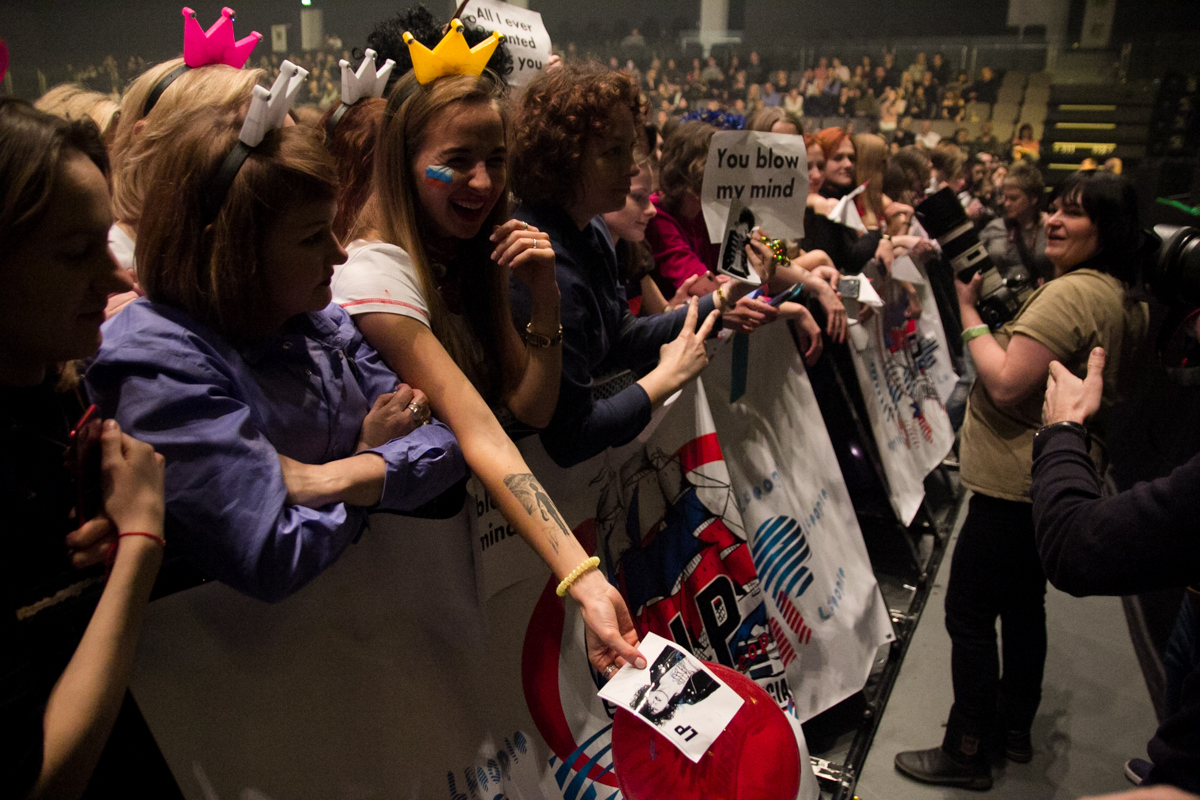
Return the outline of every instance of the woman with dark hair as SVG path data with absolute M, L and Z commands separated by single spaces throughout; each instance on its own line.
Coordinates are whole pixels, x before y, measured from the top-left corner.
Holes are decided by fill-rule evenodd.
M 1024 160 L 1036 163 L 1040 158 L 1040 143 L 1033 137 L 1033 126 L 1029 123 L 1024 123 L 1019 127 L 1017 136 L 1012 141 L 1012 158 L 1013 162 Z
M 1004 732 L 1003 753 L 1021 764 L 1032 759 L 1030 731 L 1039 702 L 1046 649 L 1044 596 L 1046 580 L 1036 547 L 1029 494 L 1034 436 L 1041 426 L 1041 412 L 1050 363 L 1056 360 L 1081 377 L 1093 348 L 1102 347 L 1107 355 L 1101 411 L 1092 419 L 1088 430 L 1093 458 L 1103 472 L 1105 413 L 1117 396 L 1118 379 L 1146 335 L 1147 309 L 1126 292 L 1136 274 L 1139 231 L 1136 196 L 1129 182 L 1113 174 L 1079 172 L 1062 182 L 1047 220 L 1046 257 L 1054 264 L 1056 278 L 1035 291 L 1013 318 L 994 332 L 983 324 L 977 308 L 982 276 L 958 287 L 964 339 L 979 373 L 969 398 L 960 449 L 962 483 L 975 492 L 956 545 L 946 597 L 946 625 L 951 637 L 954 702 L 941 747 L 897 754 L 895 768 L 922 782 L 985 789 L 992 785 L 988 742 L 997 723 Z M 1003 641 L 1003 675 L 995 636 L 998 617 Z
M 137 264 L 145 295 L 107 323 L 102 349 L 87 373 L 87 385 L 101 407 L 167 455 L 166 490 L 170 531 L 182 554 L 201 572 L 253 597 L 273 602 L 294 593 L 332 564 L 363 531 L 369 510 L 411 512 L 465 477 L 458 444 L 444 424 L 429 421 L 424 395 L 399 382 L 330 297 L 333 266 L 346 258 L 332 231 L 337 181 L 333 162 L 315 131 L 297 126 L 268 131 L 220 193 L 216 179 L 237 144 L 245 106 L 240 111 L 204 109 L 177 115 L 167 130 L 174 147 L 157 160 L 148 176 L 145 208 L 138 231 Z
M 391 90 L 376 137 L 373 194 L 353 229 L 349 260 L 334 274 L 333 293 L 363 335 L 394 371 L 424 391 L 431 408 L 457 436 L 465 459 L 509 523 L 562 580 L 589 558 L 524 460 L 505 428 L 532 431 L 549 423 L 558 397 L 563 343 L 559 289 L 554 276 L 555 254 L 544 231 L 508 215 L 507 110 L 502 83 L 491 73 L 442 76 L 422 84 L 411 70 Z M 633 622 L 619 593 L 598 570 L 590 569 L 569 586 L 599 644 L 591 650 L 592 661 L 599 669 L 638 659 Z M 510 275 L 529 291 L 529 317 L 515 327 L 507 304 Z
M 32 109 L 24 100 L 0 99 L 0 268 L 7 281 L 0 333 L 0 491 L 6 515 L 6 556 L 1 567 L 5 618 L 0 627 L 0 794 L 6 797 L 76 797 L 180 796 L 160 754 L 145 743 L 150 733 L 126 690 L 145 608 L 163 556 L 163 459 L 150 447 L 125 434 L 111 418 L 79 434 L 86 439 L 99 430 L 94 459 L 73 475 L 64 465 L 72 426 L 87 405 L 76 387 L 62 387 L 62 363 L 95 354 L 107 294 L 120 286 L 107 246 L 110 214 L 106 152 L 92 122 L 68 122 Z M 98 508 L 81 508 L 77 500 L 85 488 L 97 492 Z
M 404 33 L 410 33 L 416 41 L 430 49 L 435 48 L 447 31 L 447 23 L 436 17 L 423 3 L 400 12 L 376 25 L 366 39 L 365 46 L 376 51 L 378 55 L 378 63 L 382 64 L 388 59 L 395 61 L 396 67 L 390 75 L 385 91 L 385 96 L 389 94 L 399 80 L 411 70 L 413 66 L 408 44 L 404 40 Z M 488 59 L 486 69 L 506 82 L 513 69 L 513 57 L 502 41 Z M 468 45 L 473 48 L 490 37 L 491 31 L 475 26 L 469 18 L 463 21 L 463 35 Z
M 527 88 L 516 115 L 512 148 L 513 187 L 523 203 L 515 215 L 548 234 L 555 253 L 557 282 L 562 294 L 563 348 L 561 383 L 557 407 L 541 438 L 550 456 L 562 466 L 571 466 L 614 446 L 629 442 L 649 423 L 651 411 L 699 373 L 707 363 L 703 343 L 715 324 L 718 310 L 732 306 L 733 300 L 717 291 L 670 313 L 641 318 L 631 316 L 619 280 L 613 242 L 601 214 L 622 209 L 637 169 L 633 155 L 643 111 L 637 88 L 628 74 L 606 70 L 598 65 L 569 66 L 538 76 Z M 530 318 L 530 291 L 514 283 L 512 297 L 514 318 L 520 325 Z M 765 246 L 755 241 L 756 248 L 747 247 L 753 260 L 769 261 Z M 650 370 L 635 381 L 631 370 Z

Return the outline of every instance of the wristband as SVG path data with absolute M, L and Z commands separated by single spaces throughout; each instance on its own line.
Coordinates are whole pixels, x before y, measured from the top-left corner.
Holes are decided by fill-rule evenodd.
M 114 563 L 120 539 L 129 536 L 137 536 L 146 537 L 155 540 L 161 546 L 165 547 L 166 543 L 165 538 L 160 535 L 148 532 L 127 532 L 118 534 L 117 541 L 112 543 L 108 549 L 106 557 L 106 577 L 110 574 Z
M 1035 433 L 1032 446 L 1032 454 L 1035 464 L 1040 457 L 1045 448 L 1055 437 L 1057 431 L 1071 431 L 1079 435 L 1086 451 L 1088 447 L 1088 434 L 1084 426 L 1076 422 L 1068 420 L 1044 426 Z
M 598 568 L 600 561 L 598 557 L 593 556 L 587 559 L 578 566 L 557 585 L 556 592 L 557 596 L 562 597 L 566 595 L 571 585 L 580 577 L 591 569 Z
M 1073 431 L 1078 434 L 1084 439 L 1088 439 L 1088 432 L 1085 426 L 1072 420 L 1064 420 L 1046 425 L 1040 428 L 1035 434 L 1035 441 L 1044 434 L 1056 430 L 1068 430 Z
M 990 328 L 986 325 L 980 325 L 972 326 L 967 328 L 962 332 L 961 336 L 963 344 L 967 344 L 972 340 L 980 337 L 986 334 L 990 333 Z

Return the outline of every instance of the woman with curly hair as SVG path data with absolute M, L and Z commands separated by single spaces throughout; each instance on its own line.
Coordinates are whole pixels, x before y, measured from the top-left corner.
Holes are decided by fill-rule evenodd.
M 715 292 L 668 313 L 638 318 L 630 313 L 620 281 L 613 241 L 601 215 L 622 209 L 638 169 L 633 155 L 644 111 L 632 76 L 595 65 L 568 65 L 537 77 L 528 86 L 516 114 L 512 147 L 513 187 L 522 202 L 515 216 L 547 233 L 555 254 L 557 282 L 562 296 L 563 343 L 562 372 L 557 407 L 541 439 L 551 457 L 563 467 L 582 462 L 609 447 L 628 443 L 648 424 L 652 410 L 699 373 L 707 363 L 703 342 L 715 326 L 718 314 L 735 302 L 730 296 Z M 512 285 L 513 315 L 519 324 L 530 318 L 531 296 L 527 287 Z M 755 263 L 768 263 L 771 255 L 759 241 L 747 250 Z M 633 373 L 650 370 L 635 381 Z
M 391 90 L 375 140 L 374 191 L 352 232 L 347 262 L 337 269 L 332 286 L 335 300 L 349 313 L 363 335 L 397 374 L 424 392 L 433 412 L 455 432 L 465 459 L 511 525 L 562 580 L 589 558 L 505 431 L 501 418 L 512 427 L 539 428 L 548 423 L 556 401 L 560 363 L 559 291 L 554 279 L 554 253 L 544 232 L 508 216 L 505 87 L 494 74 L 444 76 L 422 85 L 410 70 Z M 589 656 L 598 669 L 630 661 L 641 664 L 633 621 L 617 590 L 594 568 L 569 584 L 591 633 Z M 507 304 L 509 274 L 529 288 L 533 311 L 528 324 L 514 329 Z

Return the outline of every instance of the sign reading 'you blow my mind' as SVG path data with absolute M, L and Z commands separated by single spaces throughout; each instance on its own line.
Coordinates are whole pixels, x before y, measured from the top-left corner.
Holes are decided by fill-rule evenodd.
M 731 206 L 736 203 L 752 211 L 757 224 L 774 238 L 798 238 L 803 236 L 803 219 L 808 189 L 806 147 L 802 136 L 744 131 L 722 131 L 714 134 L 708 153 L 701 197 L 706 225 L 712 242 L 722 242 Z
M 541 13 L 495 0 L 470 0 L 462 12 L 461 18 L 465 24 L 477 26 L 489 32 L 496 31 L 505 36 L 504 44 L 513 58 L 513 71 L 509 78 L 509 83 L 514 86 L 524 86 L 547 65 L 551 52 L 551 39 L 543 23 Z

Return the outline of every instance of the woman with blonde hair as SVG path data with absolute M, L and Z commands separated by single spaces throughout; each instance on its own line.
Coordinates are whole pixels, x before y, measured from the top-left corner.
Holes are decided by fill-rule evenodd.
M 120 105 L 107 95 L 93 91 L 74 83 L 65 83 L 51 88 L 33 104 L 36 109 L 70 121 L 87 118 L 92 120 L 99 130 L 102 141 L 107 143 L 115 131 L 115 124 L 119 117 Z
M 155 65 L 133 81 L 122 98 L 119 120 L 113 132 L 109 148 L 112 165 L 112 201 L 115 224 L 110 234 L 110 249 L 120 265 L 132 271 L 137 227 L 143 211 L 147 174 L 151 164 L 159 154 L 172 147 L 174 143 L 162 135 L 159 129 L 174 114 L 210 107 L 216 115 L 224 110 L 242 107 L 250 96 L 253 88 L 265 78 L 265 71 L 258 69 L 239 69 L 221 64 L 213 64 L 184 71 L 168 82 L 167 78 L 185 65 L 182 57 Z
M 351 235 L 348 260 L 335 274 L 332 292 L 365 337 L 393 370 L 424 392 L 434 413 L 455 432 L 467 463 L 512 526 L 567 585 L 594 637 L 589 640 L 591 662 L 609 673 L 626 661 L 645 663 L 635 649 L 638 638 L 624 600 L 593 564 L 509 437 L 500 418 L 511 428 L 536 429 L 548 424 L 558 398 L 562 335 L 553 253 L 546 233 L 508 216 L 507 109 L 503 83 L 491 73 L 441 76 L 423 83 L 410 71 L 391 90 L 375 142 L 374 191 Z M 529 288 L 533 315 L 524 332 L 514 328 L 508 305 L 510 275 Z

